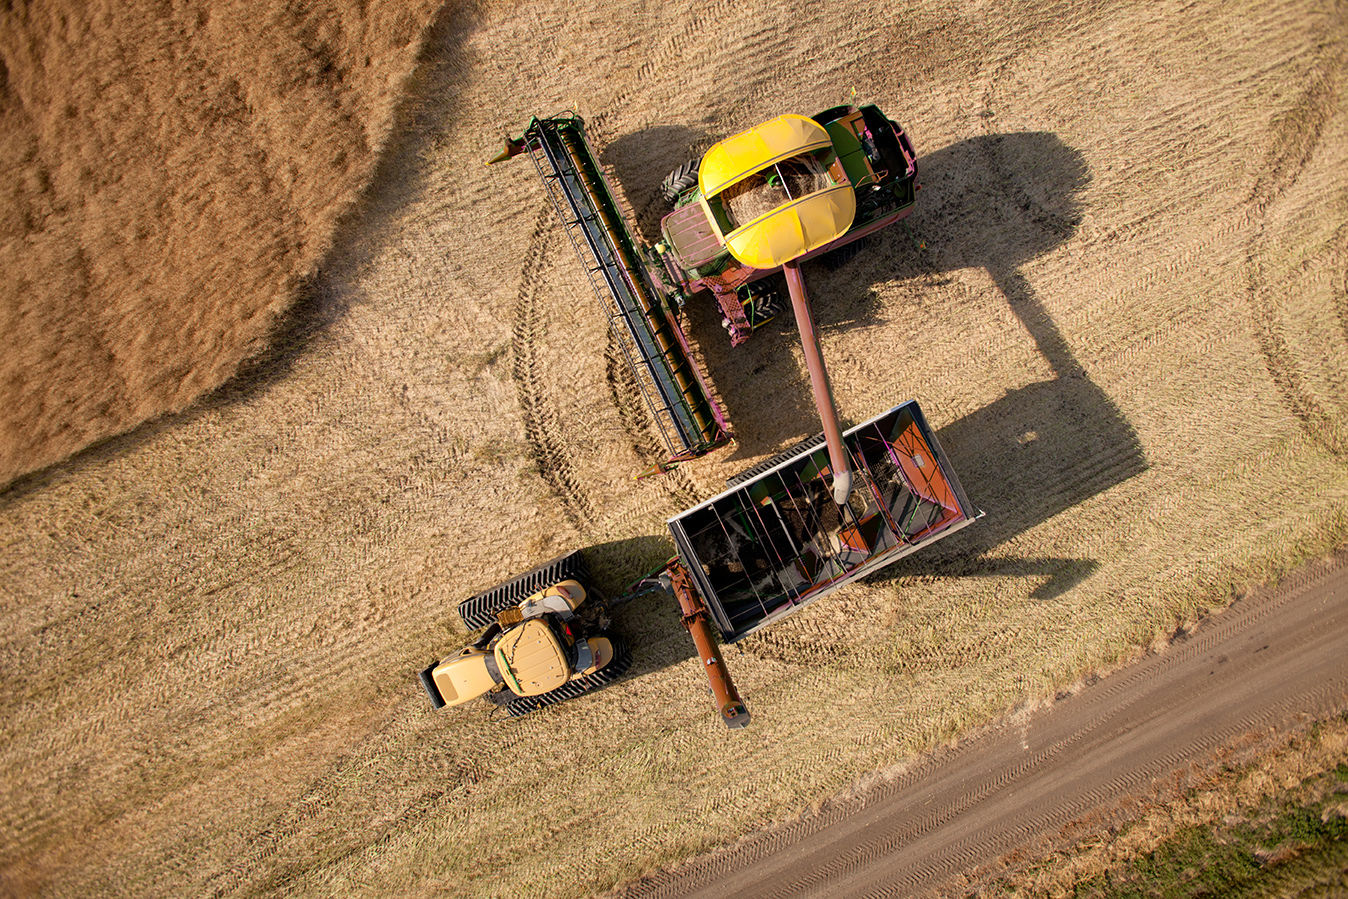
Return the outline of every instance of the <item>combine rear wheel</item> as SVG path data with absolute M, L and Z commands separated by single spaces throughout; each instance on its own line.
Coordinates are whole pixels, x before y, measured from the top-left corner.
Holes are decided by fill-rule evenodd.
M 664 180 L 661 185 L 661 195 L 668 206 L 674 207 L 680 195 L 697 185 L 700 162 L 700 158 L 688 161 L 671 172 Z
M 580 549 L 557 558 L 482 593 L 461 601 L 458 606 L 459 615 L 469 629 L 474 630 L 485 627 L 495 621 L 498 612 L 516 605 L 536 592 L 564 580 L 573 579 L 579 581 L 591 594 L 593 581 Z
M 520 717 L 545 706 L 553 705 L 601 688 L 619 679 L 631 667 L 632 657 L 626 641 L 609 633 L 608 638 L 613 645 L 614 655 L 608 665 L 593 674 L 573 680 L 554 690 L 537 696 L 515 698 L 504 705 L 510 717 Z

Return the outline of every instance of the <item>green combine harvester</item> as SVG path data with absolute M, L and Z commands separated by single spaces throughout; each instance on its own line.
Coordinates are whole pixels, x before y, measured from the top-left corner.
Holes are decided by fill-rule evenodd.
M 741 343 L 782 308 L 781 283 L 787 288 L 801 337 L 815 400 L 838 480 L 834 493 L 840 504 L 850 488 L 837 417 L 799 265 L 802 261 L 840 248 L 905 217 L 912 209 L 916 192 L 917 159 L 905 132 L 873 106 L 843 105 L 811 117 L 787 114 L 718 142 L 700 159 L 679 167 L 662 183 L 662 193 L 674 208 L 662 221 L 662 241 L 653 247 L 636 240 L 586 138 L 582 118 L 570 115 L 530 121 L 520 138 L 509 139 L 494 163 L 528 152 L 608 316 L 673 463 L 705 453 L 730 438 L 728 424 L 692 358 L 678 315 L 693 295 L 709 292 L 719 306 L 733 346 Z

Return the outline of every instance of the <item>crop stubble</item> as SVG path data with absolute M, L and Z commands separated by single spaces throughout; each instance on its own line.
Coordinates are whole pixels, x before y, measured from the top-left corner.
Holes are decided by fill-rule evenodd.
M 384 154 L 364 212 L 324 258 L 318 280 L 338 315 L 275 376 L 2 496 L 4 671 L 0 868 L 6 887 L 57 892 L 333 892 L 584 894 L 772 821 L 1121 658 L 1242 587 L 1344 540 L 1347 479 L 1334 441 L 1343 428 L 1345 146 L 1341 7 L 1327 4 L 949 6 L 742 11 L 672 3 L 617 12 L 606 6 L 488 5 L 444 13 L 412 90 L 413 116 Z M 534 113 L 578 106 L 644 222 L 661 177 L 698 145 L 786 109 L 814 111 L 857 87 L 910 129 L 924 162 L 918 212 L 839 272 L 809 272 L 842 415 L 854 422 L 910 397 L 921 399 L 986 519 L 958 536 L 729 650 L 729 661 L 756 715 L 751 730 L 728 736 L 714 718 L 674 610 L 653 596 L 632 602 L 618 618 L 635 643 L 634 676 L 600 694 L 506 725 L 481 710 L 432 715 L 411 673 L 459 640 L 454 601 L 571 546 L 592 544 L 611 585 L 667 552 L 660 523 L 729 475 L 817 428 L 791 327 L 770 328 L 731 353 L 709 309 L 691 309 L 692 333 L 739 432 L 736 446 L 679 470 L 677 486 L 629 477 L 650 462 L 640 417 L 614 402 L 601 313 L 564 240 L 546 238 L 545 197 L 525 162 L 481 169 L 500 135 Z

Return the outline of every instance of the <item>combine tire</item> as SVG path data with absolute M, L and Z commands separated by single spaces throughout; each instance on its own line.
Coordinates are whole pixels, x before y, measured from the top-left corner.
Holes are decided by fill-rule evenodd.
M 746 314 L 752 327 L 756 328 L 781 314 L 789 303 L 786 297 L 784 279 L 774 276 L 744 286 L 739 289 L 739 298 L 746 303 Z
M 726 483 L 728 487 L 735 487 L 764 473 L 781 463 L 806 450 L 812 449 L 825 444 L 824 433 L 820 432 L 814 436 L 801 441 L 784 451 L 728 479 Z
M 697 185 L 700 158 L 688 161 L 671 172 L 664 180 L 661 185 L 661 195 L 668 206 L 673 207 L 682 193 Z
M 607 636 L 614 646 L 614 656 L 607 666 L 593 674 L 571 681 L 554 690 L 537 696 L 515 698 L 504 705 L 510 717 L 520 717 L 545 706 L 553 705 L 601 688 L 619 679 L 630 668 L 632 661 L 630 649 L 622 638 L 611 634 Z
M 474 630 L 485 627 L 494 621 L 498 612 L 516 605 L 534 593 L 563 580 L 574 579 L 580 582 L 588 592 L 594 593 L 591 586 L 593 581 L 581 551 L 577 550 L 557 558 L 482 593 L 461 601 L 458 606 L 459 615 L 469 629 Z

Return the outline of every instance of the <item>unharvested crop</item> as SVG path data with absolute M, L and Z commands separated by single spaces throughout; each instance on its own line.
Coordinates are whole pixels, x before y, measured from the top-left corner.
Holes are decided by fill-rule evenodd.
M 399 92 L 416 61 L 421 36 L 438 4 L 431 0 L 378 4 L 246 2 L 172 4 L 43 0 L 0 8 L 0 249 L 0 484 L 163 413 L 180 410 L 233 375 L 243 360 L 261 349 L 282 313 L 295 302 L 328 247 L 338 220 L 368 181 L 390 128 Z

